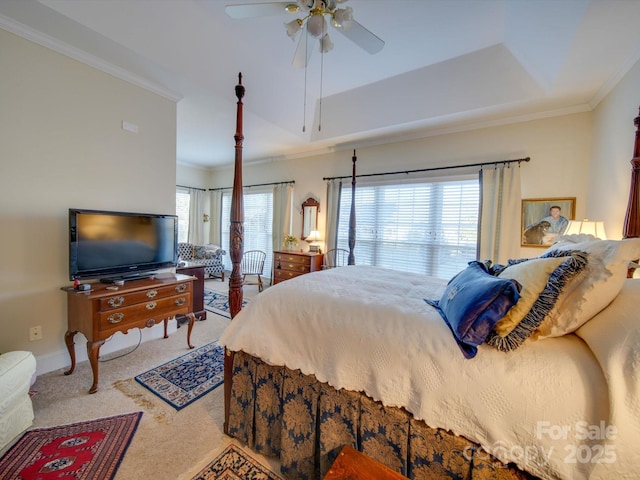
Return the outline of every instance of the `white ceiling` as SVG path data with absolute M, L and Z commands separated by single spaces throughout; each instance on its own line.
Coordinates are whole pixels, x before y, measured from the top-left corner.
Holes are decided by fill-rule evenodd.
M 323 57 L 315 50 L 306 73 L 306 122 L 305 117 L 305 70 L 290 65 L 297 45 L 285 33 L 283 23 L 296 17 L 290 14 L 235 20 L 225 14 L 225 4 L 262 3 L 251 0 L 0 0 L 0 26 L 172 98 L 178 99 L 177 162 L 211 168 L 233 162 L 236 103 L 234 88 L 240 71 L 246 88 L 243 158 L 247 161 L 307 154 L 524 119 L 591 109 L 640 57 L 640 0 L 348 0 L 357 21 L 386 42 L 382 51 L 372 56 L 339 33 L 329 30 L 335 48 Z M 321 132 L 317 130 L 321 62 L 323 71 Z

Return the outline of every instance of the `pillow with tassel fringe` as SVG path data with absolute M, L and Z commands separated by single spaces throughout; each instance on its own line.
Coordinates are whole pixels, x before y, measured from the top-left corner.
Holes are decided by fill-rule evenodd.
M 533 336 L 538 339 L 549 337 L 561 336 L 575 331 L 601 311 L 615 299 L 621 290 L 627 277 L 627 269 L 630 260 L 634 260 L 640 257 L 640 238 L 632 238 L 620 240 L 601 240 L 591 236 L 581 235 L 568 235 L 560 238 L 558 242 L 549 248 L 545 256 L 554 251 L 564 251 L 579 250 L 588 253 L 588 264 L 572 292 L 568 292 L 544 320 Z
M 485 342 L 501 351 L 510 351 L 517 348 L 530 338 L 556 304 L 558 300 L 569 285 L 585 268 L 588 262 L 588 254 L 581 251 L 550 251 L 540 257 L 528 259 L 510 260 L 507 266 L 497 271 L 498 277 L 515 280 L 522 285 L 521 298 L 494 327 L 488 336 Z

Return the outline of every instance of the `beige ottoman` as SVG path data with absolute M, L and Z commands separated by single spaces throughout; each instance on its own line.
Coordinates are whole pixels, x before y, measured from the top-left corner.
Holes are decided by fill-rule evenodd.
M 36 360 L 31 352 L 23 351 L 14 351 L 1 354 L 0 359 L 0 451 L 18 435 L 32 425 L 34 414 L 31 400 L 29 396 L 29 391 L 36 369 Z

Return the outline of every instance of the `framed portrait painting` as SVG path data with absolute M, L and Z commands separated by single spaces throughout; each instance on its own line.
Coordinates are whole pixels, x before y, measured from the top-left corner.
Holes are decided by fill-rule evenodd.
M 521 246 L 532 247 L 547 247 L 553 243 L 555 238 L 563 234 L 567 227 L 569 220 L 575 219 L 575 209 L 576 197 L 562 197 L 560 198 L 548 198 L 526 199 L 522 200 Z

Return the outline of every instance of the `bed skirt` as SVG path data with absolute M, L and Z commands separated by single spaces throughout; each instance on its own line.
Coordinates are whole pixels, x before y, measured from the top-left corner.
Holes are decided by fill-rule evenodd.
M 347 444 L 412 479 L 530 479 L 535 478 L 510 465 L 505 465 L 489 455 L 478 445 L 444 430 L 431 428 L 422 421 L 413 419 L 410 413 L 401 408 L 385 406 L 361 393 L 336 389 L 296 370 L 268 365 L 256 358 L 242 352 L 236 352 L 234 356 L 232 388 L 228 422 L 228 434 L 243 442 L 255 451 L 264 455 L 279 458 L 281 465 L 281 472 L 286 478 L 303 480 L 322 479 L 342 447 Z

